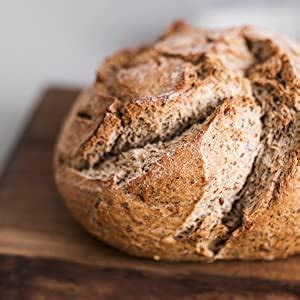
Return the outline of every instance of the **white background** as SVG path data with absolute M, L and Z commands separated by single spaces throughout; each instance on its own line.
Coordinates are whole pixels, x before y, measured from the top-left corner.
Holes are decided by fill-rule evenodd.
M 300 38 L 299 24 L 300 1 L 219 1 L 215 0 L 205 1 L 189 0 L 185 1 L 165 0 L 109 0 L 105 1 L 97 0 L 39 0 L 12 0 L 6 1 L 0 0 L 0 152 L 0 169 L 30 111 L 44 88 L 53 84 L 64 84 L 84 86 L 93 80 L 96 69 L 104 57 L 121 47 L 132 46 L 155 39 L 173 19 L 183 18 L 199 26 L 219 27 L 224 25 L 247 24 L 253 24 L 271 28 Z

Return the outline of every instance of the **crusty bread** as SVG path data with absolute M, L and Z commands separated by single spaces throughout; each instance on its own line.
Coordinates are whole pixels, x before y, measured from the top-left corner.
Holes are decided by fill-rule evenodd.
M 120 51 L 105 61 L 97 73 L 96 82 L 81 94 L 68 115 L 57 143 L 55 158 L 55 176 L 58 187 L 74 217 L 93 235 L 113 246 L 133 255 L 169 260 L 270 259 L 283 257 L 300 252 L 299 133 L 300 71 L 300 46 L 288 38 L 248 27 L 233 28 L 219 31 L 195 29 L 182 22 L 175 22 L 162 37 L 152 44 L 138 49 Z

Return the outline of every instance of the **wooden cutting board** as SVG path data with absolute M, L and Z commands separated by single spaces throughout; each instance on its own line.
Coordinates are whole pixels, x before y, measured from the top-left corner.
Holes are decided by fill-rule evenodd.
M 52 159 L 54 143 L 64 116 L 78 93 L 77 90 L 51 88 L 45 92 L 37 108 L 13 154 L 0 181 L 0 299 L 153 299 L 300 299 L 300 256 L 273 262 L 218 262 L 213 264 L 193 263 L 169 263 L 133 258 L 107 246 L 89 236 L 70 216 L 65 208 L 53 182 L 52 167 Z

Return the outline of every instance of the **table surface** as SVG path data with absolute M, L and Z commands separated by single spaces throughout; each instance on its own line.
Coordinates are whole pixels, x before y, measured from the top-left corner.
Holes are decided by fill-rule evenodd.
M 0 299 L 97 299 L 192 299 L 237 299 L 256 299 L 262 297 L 270 297 L 267 299 L 300 299 L 300 257 L 296 256 L 288 259 L 271 262 L 217 262 L 212 264 L 196 263 L 173 263 L 159 262 L 131 257 L 103 244 L 90 236 L 72 219 L 63 205 L 62 200 L 56 191 L 52 173 L 52 157 L 55 140 L 64 116 L 77 95 L 78 90 L 54 89 L 45 92 L 20 141 L 11 156 L 10 161 L 0 181 Z

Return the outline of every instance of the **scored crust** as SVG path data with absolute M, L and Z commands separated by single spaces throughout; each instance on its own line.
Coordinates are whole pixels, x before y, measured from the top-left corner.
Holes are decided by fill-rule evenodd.
M 68 115 L 57 143 L 55 158 L 55 179 L 67 206 L 78 221 L 92 234 L 111 245 L 134 255 L 172 260 L 257 259 L 272 259 L 300 252 L 299 148 L 297 128 L 300 93 L 300 47 L 288 38 L 248 27 L 233 28 L 219 31 L 195 29 L 182 22 L 175 22 L 162 37 L 152 44 L 138 49 L 121 51 L 106 60 L 97 73 L 97 81 L 81 94 Z

